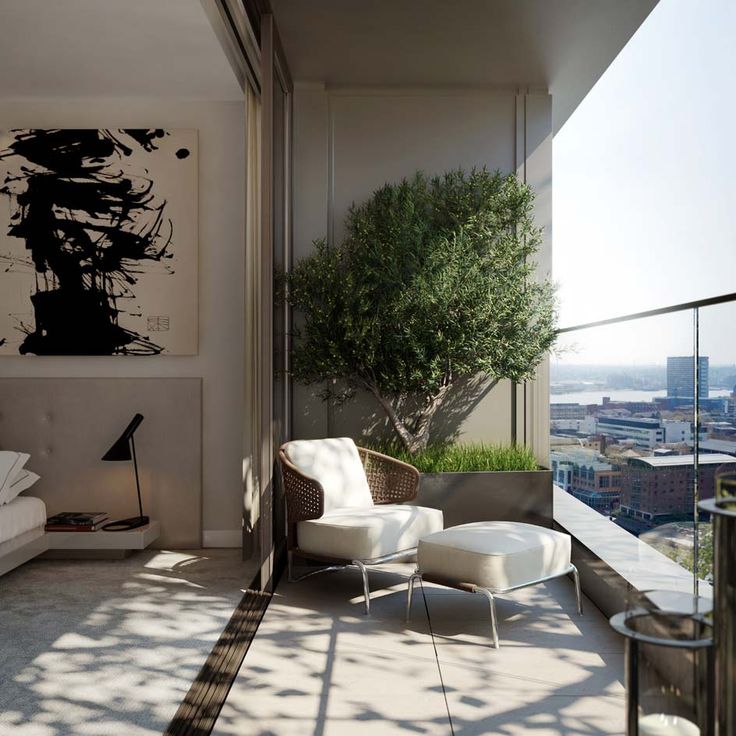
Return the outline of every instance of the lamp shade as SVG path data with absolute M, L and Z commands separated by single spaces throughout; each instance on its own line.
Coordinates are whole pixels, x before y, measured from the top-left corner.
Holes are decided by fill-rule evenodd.
M 140 413 L 136 413 L 131 421 L 121 435 L 110 448 L 102 457 L 102 461 L 130 461 L 132 457 L 130 444 L 130 440 L 136 430 L 144 418 Z

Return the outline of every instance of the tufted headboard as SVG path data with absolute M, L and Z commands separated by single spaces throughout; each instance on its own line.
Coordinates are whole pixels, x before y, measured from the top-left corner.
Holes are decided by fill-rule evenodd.
M 146 417 L 135 436 L 144 512 L 161 523 L 161 536 L 154 546 L 172 548 L 201 547 L 201 423 L 201 378 L 5 378 L 0 380 L 0 448 L 28 452 L 32 456 L 26 467 L 41 475 L 41 479 L 27 494 L 43 498 L 49 515 L 62 511 L 107 511 L 114 520 L 138 514 L 132 462 L 102 462 L 101 457 L 137 411 Z

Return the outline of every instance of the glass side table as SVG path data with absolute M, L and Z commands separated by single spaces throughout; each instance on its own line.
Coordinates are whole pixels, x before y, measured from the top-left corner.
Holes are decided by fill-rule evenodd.
M 711 601 L 674 591 L 646 591 L 635 595 L 629 602 L 627 610 L 610 617 L 611 626 L 626 639 L 626 679 L 627 701 L 626 736 L 714 736 L 713 675 L 713 634 Z

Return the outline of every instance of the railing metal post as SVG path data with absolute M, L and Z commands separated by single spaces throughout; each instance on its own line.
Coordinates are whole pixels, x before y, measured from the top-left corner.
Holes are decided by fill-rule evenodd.
M 736 736 L 736 563 L 736 502 L 719 499 L 719 490 L 728 484 L 728 493 L 732 495 L 736 486 L 736 475 L 730 474 L 719 478 L 716 498 L 701 501 L 701 510 L 712 515 L 714 554 L 714 582 L 713 589 L 714 611 L 713 615 L 715 655 L 715 711 L 717 736 Z
M 699 595 L 699 575 L 698 571 L 699 561 L 699 493 L 700 489 L 699 478 L 699 454 L 700 444 L 699 440 L 700 430 L 700 385 L 701 381 L 700 370 L 699 317 L 699 308 L 695 307 L 693 311 L 694 375 L 694 427 L 693 448 L 694 452 L 693 465 L 693 594 L 696 601 Z

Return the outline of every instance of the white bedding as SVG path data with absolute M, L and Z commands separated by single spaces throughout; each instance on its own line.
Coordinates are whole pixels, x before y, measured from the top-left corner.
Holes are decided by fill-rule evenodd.
M 37 498 L 31 497 L 19 496 L 11 502 L 0 506 L 0 544 L 38 527 L 43 527 L 46 521 L 46 508 L 44 502 Z

